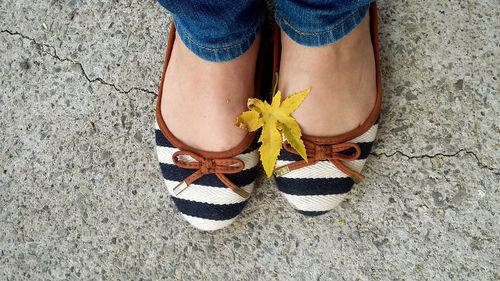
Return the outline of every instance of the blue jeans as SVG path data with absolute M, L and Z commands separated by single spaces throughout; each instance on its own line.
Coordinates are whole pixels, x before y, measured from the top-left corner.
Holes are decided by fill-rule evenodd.
M 211 61 L 225 61 L 233 59 L 243 54 L 252 44 L 264 21 L 266 13 L 266 5 L 264 0 L 159 0 L 157 1 L 173 14 L 178 36 L 189 49 L 201 58 Z M 369 4 L 374 0 L 276 0 L 276 6 L 275 19 L 282 30 L 293 40 L 299 44 L 307 46 L 320 46 L 336 42 L 356 27 L 362 21 L 369 8 Z

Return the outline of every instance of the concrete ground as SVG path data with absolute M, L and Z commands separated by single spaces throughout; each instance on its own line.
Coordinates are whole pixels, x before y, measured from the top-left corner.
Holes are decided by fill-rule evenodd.
M 155 94 L 159 83 L 170 15 L 154 1 L 19 0 L 0 3 L 0 280 L 301 280 L 500 280 L 500 180 L 499 57 L 500 7 L 493 0 L 447 1 L 379 1 L 380 28 L 384 91 L 383 116 L 377 143 L 364 172 L 367 178 L 337 210 L 318 218 L 307 218 L 293 211 L 278 193 L 272 181 L 264 178 L 239 220 L 232 227 L 213 233 L 204 233 L 190 227 L 176 212 L 163 185 L 154 149 L 153 131 Z

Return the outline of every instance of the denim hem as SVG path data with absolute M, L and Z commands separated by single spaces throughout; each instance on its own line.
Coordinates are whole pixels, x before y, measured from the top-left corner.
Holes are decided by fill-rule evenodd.
M 370 4 L 359 8 L 353 11 L 344 17 L 339 21 L 330 26 L 326 26 L 323 30 L 313 32 L 303 31 L 299 28 L 293 25 L 283 17 L 279 11 L 276 12 L 276 21 L 280 27 L 292 40 L 301 45 L 310 46 L 321 46 L 333 43 L 341 39 L 349 33 L 361 23 L 368 11 Z
M 193 37 L 189 35 L 183 24 L 174 18 L 177 34 L 182 41 L 187 47 L 190 50 L 199 57 L 205 60 L 215 62 L 222 62 L 234 59 L 240 56 L 248 50 L 252 45 L 256 38 L 257 34 L 261 27 L 265 19 L 265 10 L 263 9 L 260 13 L 258 20 L 255 25 L 248 29 L 248 33 L 241 37 L 240 41 L 232 42 L 228 42 L 222 46 L 209 46 L 196 41 Z

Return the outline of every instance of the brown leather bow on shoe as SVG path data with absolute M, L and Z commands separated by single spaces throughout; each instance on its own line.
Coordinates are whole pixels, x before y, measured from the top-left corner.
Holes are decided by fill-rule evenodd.
M 174 152 L 172 156 L 173 163 L 179 167 L 187 169 L 193 169 L 198 170 L 192 174 L 175 187 L 173 189 L 174 194 L 176 195 L 180 193 L 184 190 L 192 183 L 206 174 L 215 174 L 225 185 L 244 198 L 248 198 L 250 194 L 230 181 L 224 174 L 232 174 L 237 173 L 243 170 L 245 165 L 242 160 L 234 158 L 213 159 L 209 159 L 190 151 L 181 151 Z M 196 161 L 186 161 L 180 158 L 183 156 L 191 156 Z
M 361 154 L 360 146 L 354 143 L 326 144 L 318 144 L 304 139 L 304 144 L 306 149 L 307 161 L 303 160 L 297 161 L 278 168 L 274 172 L 276 176 L 280 176 L 294 170 L 314 164 L 320 161 L 329 161 L 341 171 L 353 179 L 357 183 L 363 180 L 364 176 L 360 173 L 353 170 L 344 164 L 344 161 L 353 161 L 358 159 Z M 299 154 L 288 142 L 284 142 L 284 147 L 286 150 L 294 154 Z M 351 154 L 341 153 L 346 152 L 351 149 L 354 149 L 354 153 Z

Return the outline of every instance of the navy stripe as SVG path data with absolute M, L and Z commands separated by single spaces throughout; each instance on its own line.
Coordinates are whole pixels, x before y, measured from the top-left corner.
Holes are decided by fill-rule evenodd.
M 374 142 L 373 141 L 371 142 L 362 142 L 356 143 L 360 146 L 361 152 L 361 154 L 359 158 L 357 159 L 366 159 L 370 154 L 371 153 Z
M 361 154 L 359 158 L 360 160 L 365 159 L 368 157 L 371 151 L 373 144 L 373 142 L 360 142 L 356 144 L 358 144 L 360 148 L 361 152 Z M 279 160 L 290 161 L 299 161 L 303 159 L 297 154 L 294 154 L 284 149 L 283 150 L 282 149 L 278 158 Z M 341 152 L 340 153 L 348 155 L 351 155 L 355 153 L 354 147 Z
M 157 129 L 155 131 L 156 144 L 157 146 L 170 147 L 174 147 L 165 137 L 161 131 Z
M 213 220 L 227 220 L 236 217 L 242 211 L 245 206 L 247 201 L 242 202 L 233 204 L 228 204 L 220 205 L 205 203 L 198 202 L 182 199 L 174 197 L 171 197 L 179 211 L 184 214 L 195 217 Z
M 296 209 L 294 209 L 298 212 L 306 216 L 312 217 L 322 215 L 327 213 L 330 211 L 305 211 Z
M 278 189 L 282 192 L 293 195 L 322 195 L 341 194 L 349 192 L 352 189 L 354 182 L 350 177 L 342 178 L 293 178 L 277 177 L 275 178 Z
M 371 151 L 373 144 L 373 142 L 360 142 L 356 144 L 360 147 L 361 153 L 358 159 L 360 160 L 365 159 L 368 157 Z M 347 155 L 351 155 L 355 153 L 355 149 L 354 148 L 350 148 L 339 153 Z
M 284 149 L 283 148 L 280 152 L 278 159 L 280 160 L 289 161 L 298 161 L 302 160 L 302 157 L 299 155 L 298 154 L 294 154 Z
M 241 173 L 231 174 L 225 174 L 226 177 L 235 184 L 240 187 L 250 184 L 255 181 L 259 168 L 259 164 L 254 167 L 240 172 Z
M 175 165 L 171 164 L 160 163 L 160 167 L 162 172 L 163 177 L 168 180 L 180 182 L 188 177 L 196 171 L 195 169 L 187 169 L 179 167 Z M 236 185 L 241 187 L 250 184 L 255 180 L 258 166 L 253 167 L 235 174 L 226 174 L 226 177 L 230 180 Z M 199 179 L 194 182 L 195 184 L 208 186 L 219 187 L 226 187 L 218 177 L 214 174 L 206 174 Z

